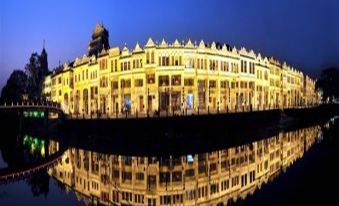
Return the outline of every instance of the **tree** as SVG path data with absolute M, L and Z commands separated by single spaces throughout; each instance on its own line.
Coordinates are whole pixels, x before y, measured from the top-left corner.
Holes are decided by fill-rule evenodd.
M 25 67 L 25 72 L 18 70 L 13 71 L 5 86 L 2 90 L 1 99 L 3 101 L 21 101 L 23 97 L 23 94 L 27 94 L 30 101 L 31 100 L 40 100 L 42 96 L 42 92 L 44 80 L 49 71 L 48 68 L 47 53 L 44 47 L 40 56 L 36 52 L 31 54 L 28 62 Z
M 323 100 L 327 100 L 328 99 L 333 102 L 333 98 L 339 98 L 339 69 L 337 68 L 328 68 L 323 70 L 322 69 L 321 75 L 319 79 L 316 84 L 316 87 L 321 90 L 322 90 L 323 94 Z
M 41 82 L 41 74 L 39 70 L 41 68 L 40 59 L 39 61 L 40 58 L 38 54 L 37 53 L 33 53 L 29 59 L 29 63 L 27 63 L 25 67 L 25 71 L 28 77 L 28 94 L 30 99 L 36 99 L 40 97 L 40 89 L 39 89 Z
M 43 87 L 44 79 L 48 72 L 47 54 L 44 48 L 41 56 L 36 53 L 32 53 L 28 63 L 27 63 L 25 67 L 25 71 L 28 77 L 28 84 L 27 82 L 29 99 L 34 100 L 39 100 L 41 97 Z
M 49 192 L 49 183 L 50 177 L 48 173 L 47 174 L 47 169 L 43 169 L 33 173 L 27 180 L 27 184 L 31 187 L 31 191 L 34 197 L 37 197 L 41 195 L 47 196 Z
M 27 93 L 27 76 L 23 71 L 19 70 L 14 70 L 7 81 L 6 85 L 3 87 L 1 95 L 1 101 L 8 101 L 19 102 L 23 100 L 23 95 Z

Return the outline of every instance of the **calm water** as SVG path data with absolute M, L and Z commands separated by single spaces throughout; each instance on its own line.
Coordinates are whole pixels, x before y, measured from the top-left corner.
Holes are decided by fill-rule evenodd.
M 87 205 L 92 204 L 115 205 L 217 205 L 221 203 L 231 205 L 290 205 L 312 201 L 320 201 L 325 205 L 335 199 L 334 192 L 328 189 L 329 183 L 334 184 L 338 183 L 336 164 L 338 160 L 338 120 L 333 119 L 325 124 L 315 125 L 293 129 L 286 129 L 268 138 L 258 140 L 241 145 L 215 150 L 206 148 L 206 152 L 195 154 L 186 154 L 162 156 L 117 154 L 113 150 L 109 152 L 97 151 L 96 146 L 84 148 L 77 143 L 67 144 L 55 136 L 51 138 L 23 133 L 13 136 L 10 140 L 1 142 L 0 161 L 0 175 L 11 174 L 30 170 L 34 168 L 41 169 L 6 181 L 1 181 L 0 188 L 0 205 Z

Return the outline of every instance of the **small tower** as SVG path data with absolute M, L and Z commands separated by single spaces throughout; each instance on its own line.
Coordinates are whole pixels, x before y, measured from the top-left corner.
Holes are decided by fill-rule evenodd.
M 42 51 L 40 55 L 40 60 L 41 68 L 43 72 L 43 73 L 45 76 L 48 72 L 48 57 L 47 53 L 45 49 L 45 40 L 43 40 L 43 47 Z
M 92 38 L 92 39 L 89 44 L 88 48 L 88 52 L 89 56 L 92 56 L 93 54 L 97 56 L 103 49 L 107 50 L 110 48 L 109 43 L 109 33 L 103 25 L 99 23 L 97 23 L 93 31 Z

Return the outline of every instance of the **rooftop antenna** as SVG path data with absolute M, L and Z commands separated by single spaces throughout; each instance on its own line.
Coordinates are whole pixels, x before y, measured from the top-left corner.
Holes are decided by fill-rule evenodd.
M 43 39 L 43 48 L 45 48 L 45 39 Z

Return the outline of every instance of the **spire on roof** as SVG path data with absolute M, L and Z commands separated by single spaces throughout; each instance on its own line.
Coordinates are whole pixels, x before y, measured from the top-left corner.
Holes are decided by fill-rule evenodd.
M 223 44 L 222 47 L 222 51 L 227 51 L 227 47 L 226 44 Z
M 138 42 L 137 43 L 133 51 L 133 52 L 137 52 L 142 51 L 142 48 L 140 46 Z
M 161 42 L 160 47 L 167 47 L 168 45 L 164 38 L 163 38 Z
M 123 51 L 128 51 L 127 44 L 128 43 L 124 43 Z
M 188 41 L 185 46 L 188 48 L 194 48 L 194 46 L 191 41 L 191 39 L 188 39 Z
M 173 44 L 174 47 L 180 47 L 180 43 L 179 43 L 178 39 L 175 39 L 174 43 Z
M 126 56 L 129 55 L 129 48 L 128 50 L 127 45 L 126 42 L 123 48 L 121 56 L 122 54 L 122 56 Z
M 237 53 L 237 50 L 235 46 L 233 46 L 232 51 L 232 53 Z
M 203 40 L 201 40 L 199 44 L 199 48 L 202 49 L 206 48 L 205 47 L 205 44 Z
M 256 55 L 255 54 L 253 50 L 251 49 L 248 54 L 250 56 L 254 58 L 255 58 Z
M 214 50 L 216 50 L 216 43 L 213 41 L 211 45 L 211 49 Z
M 147 42 L 145 46 L 146 48 L 149 47 L 154 47 L 155 45 L 155 44 L 151 37 L 150 37 Z

